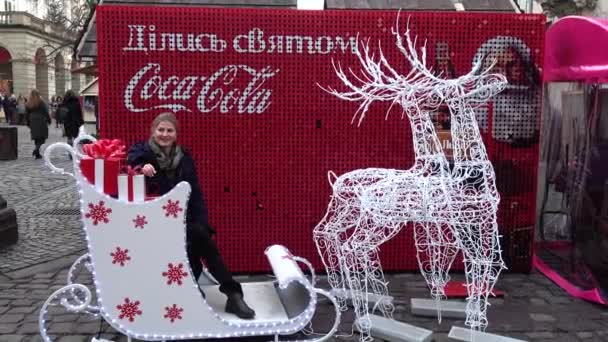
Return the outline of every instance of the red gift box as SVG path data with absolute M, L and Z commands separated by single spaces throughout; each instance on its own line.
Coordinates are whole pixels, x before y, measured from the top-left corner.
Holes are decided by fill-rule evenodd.
M 145 186 L 145 180 L 143 174 L 141 174 L 141 167 L 131 168 L 130 166 L 126 166 L 122 171 L 118 178 L 118 195 L 119 199 L 124 201 L 131 202 L 141 202 L 145 200 L 146 187 Z
M 103 182 L 103 192 L 111 196 L 117 196 L 118 192 L 118 176 L 122 167 L 125 163 L 126 156 L 125 145 L 119 140 L 107 140 L 99 140 L 94 143 L 83 146 L 83 150 L 86 155 L 80 162 L 80 168 L 83 175 L 90 183 L 99 186 L 98 182 Z M 102 172 L 98 176 L 96 171 Z

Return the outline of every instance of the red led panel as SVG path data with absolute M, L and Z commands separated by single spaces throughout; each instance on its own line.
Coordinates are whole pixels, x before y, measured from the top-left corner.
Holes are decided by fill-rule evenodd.
M 234 272 L 266 271 L 268 266 L 263 253 L 267 246 L 276 243 L 286 245 L 294 254 L 309 258 L 317 268 L 321 266 L 312 238 L 312 230 L 325 213 L 331 190 L 327 178 L 328 170 L 340 174 L 356 169 L 374 167 L 408 169 L 413 160 L 411 131 L 397 107 L 387 116 L 388 104 L 374 103 L 360 126 L 350 122 L 359 104 L 342 101 L 324 92 L 319 86 L 342 87 L 333 70 L 332 61 L 359 71 L 359 63 L 354 54 L 356 38 L 369 39 L 372 50 L 381 47 L 390 64 L 405 74 L 409 67 L 396 47 L 391 31 L 397 20 L 397 11 L 310 11 L 232 8 L 116 7 L 101 5 L 97 11 L 100 93 L 100 132 L 103 137 L 121 138 L 128 143 L 149 139 L 151 119 L 163 111 L 174 111 L 181 122 L 179 142 L 193 152 L 220 249 Z M 540 113 L 540 78 L 545 20 L 543 16 L 481 13 L 447 13 L 401 12 L 402 31 L 409 17 L 412 34 L 428 44 L 427 64 L 447 77 L 456 77 L 470 70 L 474 56 L 479 53 L 489 54 L 497 59 L 496 71 L 505 73 L 511 82 L 509 88 L 495 99 L 494 110 L 479 109 L 478 121 L 496 169 L 501 199 L 499 222 L 503 234 L 534 225 Z M 382 260 L 385 270 L 417 269 L 411 230 L 405 227 L 401 234 L 382 247 Z M 439 136 L 449 140 L 447 118 L 439 113 L 435 116 Z

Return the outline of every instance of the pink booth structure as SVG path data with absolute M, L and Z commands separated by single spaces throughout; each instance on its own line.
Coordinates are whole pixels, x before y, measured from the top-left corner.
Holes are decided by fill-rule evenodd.
M 608 156 L 608 51 L 602 43 L 608 39 L 608 20 L 584 17 L 570 16 L 559 20 L 547 30 L 543 76 L 545 82 L 539 179 L 538 224 L 536 251 L 534 262 L 536 268 L 573 296 L 604 305 L 608 304 L 608 276 L 608 259 L 605 252 L 608 248 L 608 165 L 605 161 Z

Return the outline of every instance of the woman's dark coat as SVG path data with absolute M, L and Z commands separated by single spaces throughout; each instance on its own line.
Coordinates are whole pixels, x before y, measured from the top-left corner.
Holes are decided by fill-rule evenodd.
M 61 106 L 67 109 L 67 113 L 64 119 L 63 123 L 65 131 L 66 137 L 71 138 L 77 137 L 79 132 L 79 128 L 84 124 L 82 108 L 79 99 L 75 97 L 66 97 Z
M 189 183 L 191 187 L 191 192 L 188 204 L 186 221 L 189 224 L 197 223 L 213 232 L 213 230 L 208 223 L 208 210 L 205 203 L 197 175 L 194 161 L 189 151 L 183 150 L 184 155 L 176 169 L 175 176 L 173 182 L 159 166 L 155 154 L 152 150 L 147 142 L 141 142 L 133 145 L 128 152 L 128 164 L 134 167 L 149 164 L 153 165 L 157 174 L 153 177 L 146 177 L 146 185 L 148 189 L 157 190 L 160 195 L 164 195 L 180 182 L 185 181 Z
M 27 123 L 30 128 L 31 138 L 33 140 L 46 140 L 48 137 L 48 126 L 51 122 L 51 118 L 50 118 L 47 104 L 43 101 L 41 101 L 39 106 L 32 108 L 27 107 L 26 110 L 27 115 L 26 117 Z

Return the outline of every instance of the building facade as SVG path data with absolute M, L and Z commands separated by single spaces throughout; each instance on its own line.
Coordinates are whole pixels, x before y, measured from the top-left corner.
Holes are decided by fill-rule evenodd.
M 52 96 L 64 94 L 68 89 L 79 91 L 86 81 L 84 76 L 77 74 L 72 74 L 71 70 L 77 69 L 80 65 L 73 57 L 73 46 L 76 36 L 68 31 L 45 20 L 49 5 L 49 0 L 0 0 L 0 93 L 4 94 L 27 95 L 33 88 L 38 89 L 43 97 L 48 100 Z M 80 5 L 82 0 L 53 0 L 65 2 L 62 7 L 67 18 L 71 20 L 73 7 Z

